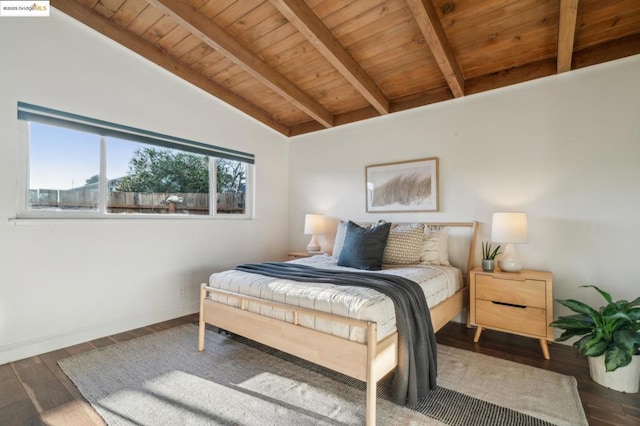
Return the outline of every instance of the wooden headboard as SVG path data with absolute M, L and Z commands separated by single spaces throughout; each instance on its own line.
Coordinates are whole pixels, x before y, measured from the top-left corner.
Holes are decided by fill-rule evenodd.
M 476 242 L 478 227 L 478 222 L 474 221 L 470 222 L 392 222 L 392 225 L 398 225 L 416 223 L 422 223 L 430 231 L 438 231 L 446 228 L 449 230 L 448 247 L 449 260 L 451 264 L 461 270 L 466 284 L 468 284 L 468 279 L 469 273 L 473 267 Z M 362 225 L 374 225 L 374 222 L 356 222 Z
M 437 223 L 421 222 L 431 231 L 435 231 L 447 228 L 449 229 L 448 249 L 449 259 L 451 264 L 457 267 L 462 271 L 466 283 L 468 283 L 468 276 L 474 265 L 474 256 L 478 227 L 478 222 L 475 221 L 471 222 L 447 222 Z

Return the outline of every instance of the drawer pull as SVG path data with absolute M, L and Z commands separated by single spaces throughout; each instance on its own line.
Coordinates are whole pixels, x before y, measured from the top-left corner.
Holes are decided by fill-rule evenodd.
M 525 309 L 526 307 L 525 305 L 521 305 L 508 303 L 502 302 L 492 301 L 493 304 L 501 305 Z

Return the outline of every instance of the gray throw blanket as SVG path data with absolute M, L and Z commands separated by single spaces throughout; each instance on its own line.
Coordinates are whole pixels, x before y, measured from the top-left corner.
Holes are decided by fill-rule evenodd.
M 419 399 L 426 397 L 430 389 L 435 389 L 437 372 L 436 345 L 435 336 L 426 299 L 422 290 L 417 283 L 402 277 L 379 273 L 321 269 L 297 264 L 268 262 L 256 264 L 237 265 L 236 270 L 278 278 L 282 278 L 298 281 L 349 286 L 359 286 L 374 289 L 386 295 L 394 301 L 398 339 L 398 364 L 392 384 L 392 395 L 395 402 L 401 405 L 416 406 Z

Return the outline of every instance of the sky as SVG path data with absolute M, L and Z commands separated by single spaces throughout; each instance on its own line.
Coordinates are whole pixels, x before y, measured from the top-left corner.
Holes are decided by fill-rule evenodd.
M 100 161 L 100 135 L 35 123 L 31 123 L 30 134 L 31 143 L 30 148 L 30 189 L 69 189 L 85 185 L 86 180 L 99 173 Z M 143 144 L 112 138 L 107 138 L 107 178 L 112 179 L 126 175 L 129 168 L 129 163 L 135 150 L 147 146 Z

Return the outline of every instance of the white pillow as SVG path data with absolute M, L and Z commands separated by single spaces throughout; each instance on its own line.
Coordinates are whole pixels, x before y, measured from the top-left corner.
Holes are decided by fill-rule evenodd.
M 342 248 L 343 250 L 347 227 L 347 222 L 343 221 L 339 221 L 335 238 L 334 245 L 332 253 L 332 258 L 339 259 Z
M 401 224 L 393 226 L 390 231 L 383 257 L 383 264 L 394 265 L 410 265 L 420 263 L 423 250 L 423 243 L 425 232 L 425 225 L 421 223 L 415 223 L 411 224 Z
M 423 249 L 420 261 L 421 264 L 430 265 L 443 265 L 448 266 L 450 265 L 448 257 L 448 229 L 445 228 L 438 231 L 430 231 L 427 229 L 424 235 Z

